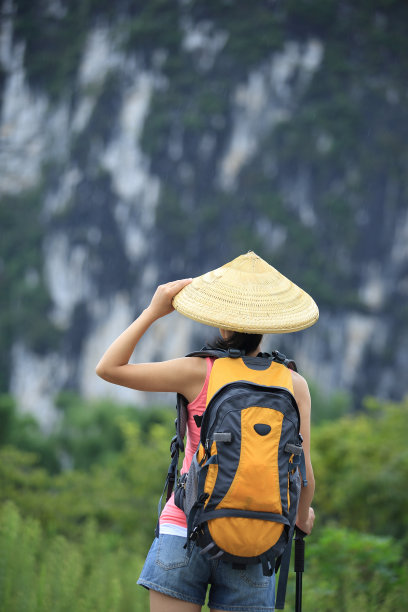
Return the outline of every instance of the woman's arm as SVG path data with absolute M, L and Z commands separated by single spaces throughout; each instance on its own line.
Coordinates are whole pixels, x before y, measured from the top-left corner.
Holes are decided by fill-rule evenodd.
M 310 431 L 311 409 L 311 402 L 309 389 L 306 380 L 301 376 L 293 371 L 292 376 L 295 398 L 297 402 L 300 414 L 301 422 L 300 431 L 303 438 L 303 446 L 306 468 L 307 487 L 302 487 L 299 503 L 297 519 L 296 523 L 299 528 L 309 535 L 312 530 L 315 516 L 311 505 L 315 489 L 315 483 L 310 454 Z
M 129 364 L 129 360 L 135 348 L 142 337 L 154 321 L 173 311 L 172 298 L 192 280 L 190 279 L 177 280 L 158 287 L 149 305 L 133 323 L 117 338 L 107 350 L 97 365 L 96 370 L 97 375 L 111 383 L 144 391 L 156 391 L 179 392 L 186 396 L 188 400 L 193 399 L 202 385 L 206 367 L 205 360 L 197 358 L 183 358 L 162 362 Z

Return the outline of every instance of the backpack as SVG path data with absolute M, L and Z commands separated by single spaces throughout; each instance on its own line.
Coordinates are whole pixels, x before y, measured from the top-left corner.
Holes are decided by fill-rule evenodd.
M 244 569 L 248 564 L 262 563 L 264 575 L 270 576 L 281 567 L 276 608 L 283 608 L 293 535 L 301 486 L 299 470 L 306 487 L 305 468 L 300 431 L 300 414 L 294 397 L 290 369 L 297 371 L 296 364 L 277 351 L 260 354 L 256 357 L 247 357 L 236 349 L 223 350 L 205 348 L 187 356 L 216 357 L 210 376 L 204 415 L 193 417 L 200 428 L 200 442 L 194 456 L 188 473 L 181 475 L 176 484 L 174 498 L 175 504 L 185 512 L 187 519 L 187 546 L 194 542 L 201 548 L 200 553 L 230 563 L 237 569 Z M 177 405 L 176 434 L 171 443 L 172 460 L 166 482 L 168 500 L 176 481 L 179 452 L 184 450 L 184 439 L 187 417 L 187 400 L 178 394 Z

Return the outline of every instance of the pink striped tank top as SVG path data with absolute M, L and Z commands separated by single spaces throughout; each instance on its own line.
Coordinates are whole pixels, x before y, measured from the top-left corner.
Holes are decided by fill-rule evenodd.
M 211 371 L 215 359 L 206 357 L 207 366 L 206 379 L 200 392 L 197 396 L 187 407 L 188 414 L 187 427 L 187 439 L 183 464 L 181 469 L 181 473 L 188 472 L 193 456 L 197 448 L 200 438 L 200 430 L 197 426 L 194 420 L 194 415 L 202 415 L 205 409 L 208 385 Z M 174 494 L 172 494 L 162 511 L 160 518 L 160 526 L 165 525 L 175 525 L 182 528 L 187 528 L 186 517 L 183 511 L 174 504 Z

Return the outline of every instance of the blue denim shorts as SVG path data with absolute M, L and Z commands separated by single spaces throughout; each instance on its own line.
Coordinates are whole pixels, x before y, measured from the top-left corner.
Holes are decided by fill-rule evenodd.
M 208 604 L 210 608 L 236 612 L 274 612 L 275 576 L 269 577 L 264 577 L 261 564 L 249 565 L 245 570 L 233 569 L 231 564 L 216 560 L 210 560 L 200 554 L 200 549 L 196 546 L 191 546 L 189 551 L 183 547 L 186 541 L 184 537 L 174 535 L 160 534 L 159 538 L 155 538 L 148 554 L 138 582 L 142 586 L 162 593 L 178 599 L 194 603 L 203 606 L 206 598 L 207 586 L 211 584 Z

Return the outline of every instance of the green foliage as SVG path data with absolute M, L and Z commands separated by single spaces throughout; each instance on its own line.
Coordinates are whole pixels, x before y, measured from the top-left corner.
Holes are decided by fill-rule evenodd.
M 60 469 L 60 463 L 58 457 L 58 452 L 53 438 L 44 434 L 35 418 L 31 415 L 27 414 L 18 414 L 16 407 L 16 403 L 13 397 L 8 394 L 0 394 L 0 446 L 13 445 L 18 448 L 35 454 L 39 463 L 50 471 L 55 472 Z
M 114 3 L 97 0 L 72 0 L 59 11 L 45 10 L 43 3 L 33 3 L 28 0 L 18 0 L 16 4 L 15 33 L 18 40 L 23 40 L 26 46 L 25 65 L 30 85 L 38 89 L 46 90 L 52 100 L 58 101 L 65 95 L 72 94 L 88 34 L 95 24 L 102 25 L 109 23 L 114 26 L 125 50 L 137 51 L 149 58 L 152 51 L 158 48 L 163 48 L 173 53 L 178 49 L 181 38 L 177 6 L 163 0 L 156 0 L 150 3 L 129 3 L 124 0 Z
M 141 547 L 147 547 L 152 536 L 157 518 L 157 504 L 169 463 L 169 442 L 173 428 L 172 418 L 166 424 L 149 421 L 144 431 L 138 423 L 125 420 L 122 415 L 121 425 L 124 439 L 124 447 L 122 452 L 103 457 L 103 462 L 89 465 L 85 469 L 67 470 L 54 476 L 38 465 L 35 454 L 18 450 L 11 446 L 0 447 L 0 501 L 13 500 L 24 514 L 37 518 L 49 533 L 60 533 L 76 539 L 84 522 L 91 518 L 102 528 L 109 529 L 113 538 L 134 533 Z
M 182 209 L 175 193 L 168 188 L 164 188 L 164 198 L 157 214 L 157 220 L 161 223 L 166 223 L 167 231 L 172 235 L 173 239 L 181 243 L 186 236 L 190 235 L 192 226 L 195 226 L 195 220 L 187 214 L 187 211 Z
M 145 3 L 141 3 L 133 13 L 129 16 L 125 23 L 124 29 L 125 33 L 125 48 L 133 50 L 142 50 L 146 54 L 158 49 L 164 49 L 171 53 L 178 52 L 181 41 L 181 34 L 179 23 L 178 6 L 166 0 L 154 0 L 154 2 Z
M 13 502 L 6 502 L 0 508 L 0 598 L 0 612 L 18 612 L 25 610 L 32 612 L 89 612 L 94 609 L 100 612 L 145 612 L 147 605 L 147 594 L 135 584 L 143 562 L 131 539 L 124 540 L 118 545 L 112 545 L 109 534 L 100 532 L 93 521 L 89 521 L 82 527 L 80 537 L 75 543 L 60 535 L 49 537 L 45 534 L 38 520 L 31 518 L 23 519 Z
M 318 387 L 318 385 L 311 383 L 309 386 L 311 396 L 312 412 L 311 418 L 313 426 L 328 421 L 332 421 L 336 420 L 350 412 L 352 405 L 352 399 L 348 393 L 344 391 L 337 391 L 330 394 L 325 392 Z
M 387 403 L 381 404 L 373 400 L 367 403 L 367 412 L 343 417 L 339 421 L 323 424 L 313 431 L 313 461 L 317 482 L 315 503 L 320 521 L 324 523 L 335 520 L 341 525 L 364 532 L 380 535 L 388 535 L 406 539 L 408 515 L 408 491 L 406 485 L 408 477 L 408 455 L 406 444 L 408 409 L 408 401 L 398 404 Z
M 359 612 L 377 610 L 385 612 L 395 612 L 406 608 L 408 601 L 408 565 L 403 563 L 402 544 L 389 537 L 381 537 L 336 527 L 326 527 L 314 536 L 306 539 L 306 561 L 304 579 L 304 606 L 306 610 L 315 610 L 319 612 Z
M 89 119 L 87 123 L 86 129 L 78 133 L 71 143 L 71 155 L 82 168 L 88 167 L 90 176 L 91 174 L 94 183 L 101 183 L 107 192 L 107 186 L 103 184 L 105 180 L 109 186 L 110 180 L 110 176 L 99 167 L 99 165 L 89 152 L 95 150 L 99 151 L 108 143 L 116 127 L 115 119 L 118 115 L 121 101 L 122 87 L 122 81 L 119 73 L 111 71 L 107 74 L 102 82 L 94 86 L 94 91 L 91 92 L 96 101 Z M 107 116 L 111 117 L 109 121 L 106 120 Z M 74 228 L 78 231 L 81 228 Z M 67 214 L 64 210 L 63 215 Z
M 2 230 L 0 245 L 0 392 L 7 390 L 10 366 L 10 350 L 13 341 L 23 339 L 26 345 L 40 354 L 55 347 L 61 335 L 47 317 L 51 307 L 51 301 L 45 283 L 43 273 L 42 244 L 45 227 L 41 217 L 43 190 L 41 183 L 37 188 L 15 196 L 3 196 L 0 205 L 0 226 Z
M 59 408 L 71 424 L 73 437 L 83 429 L 83 438 L 76 448 L 73 438 L 68 445 L 77 461 L 84 461 L 82 468 L 53 474 L 38 465 L 34 454 L 6 446 L 0 448 L 0 590 L 0 612 L 70 610 L 75 596 L 75 610 L 146 610 L 147 594 L 134 584 L 153 537 L 157 506 L 169 460 L 169 440 L 173 432 L 173 420 L 168 410 L 136 411 L 137 419 L 128 407 L 118 411 L 119 423 L 111 420 L 112 410 L 106 405 L 89 404 L 67 393 L 59 397 Z M 385 612 L 396 612 L 408 605 L 407 529 L 408 497 L 405 485 L 408 475 L 408 457 L 405 446 L 408 403 L 393 404 L 367 399 L 364 413 L 334 418 L 346 408 L 346 398 L 338 397 L 338 408 L 328 407 L 329 414 L 313 427 L 312 456 L 317 485 L 314 505 L 317 518 L 314 532 L 306 541 L 306 569 L 304 577 L 304 606 L 319 612 L 369 612 L 377 608 Z M 111 452 L 105 455 L 99 451 L 85 463 L 85 444 L 94 435 L 106 440 Z M 113 432 L 118 426 L 125 442 L 121 448 Z M 312 389 L 315 405 L 328 400 Z M 2 412 L 10 417 L 10 403 L 3 398 Z M 291 577 L 288 594 L 288 604 L 294 596 L 294 581 Z
M 60 419 L 53 432 L 54 443 L 58 450 L 59 455 L 65 457 L 69 464 L 75 469 L 88 469 L 91 465 L 109 463 L 112 456 L 121 452 L 126 444 L 121 424 L 125 421 L 138 420 L 139 412 L 132 406 L 119 406 L 108 400 L 87 401 L 70 392 L 61 392 L 55 401 L 60 414 Z
M 26 52 L 25 57 L 25 65 L 29 82 L 35 88 L 45 90 L 54 101 L 59 101 L 61 97 L 67 94 L 75 81 L 80 60 L 84 50 L 86 39 L 90 29 L 98 19 L 106 21 L 116 15 L 115 6 L 111 3 L 98 0 L 71 0 L 59 11 L 45 10 L 44 3 L 27 0 L 17 0 L 16 5 L 16 14 L 14 23 L 16 39 L 25 41 Z
M 18 411 L 14 398 L 8 394 L 0 395 L 0 446 L 11 445 L 36 456 L 36 465 L 44 468 L 51 473 L 56 473 L 68 467 L 87 471 L 94 464 L 105 465 L 125 450 L 126 438 L 124 431 L 124 423 L 133 422 L 138 424 L 142 441 L 146 442 L 149 438 L 151 428 L 156 424 L 160 424 L 166 428 L 171 421 L 168 408 L 162 407 L 151 407 L 148 411 L 138 409 L 133 406 L 117 405 L 112 401 L 103 399 L 91 401 L 85 400 L 72 392 L 60 392 L 55 401 L 59 414 L 52 431 L 45 433 L 32 415 L 22 414 Z
M 0 396 L 0 444 L 2 445 L 6 443 L 10 438 L 15 427 L 15 403 L 14 398 L 10 395 L 5 394 Z

